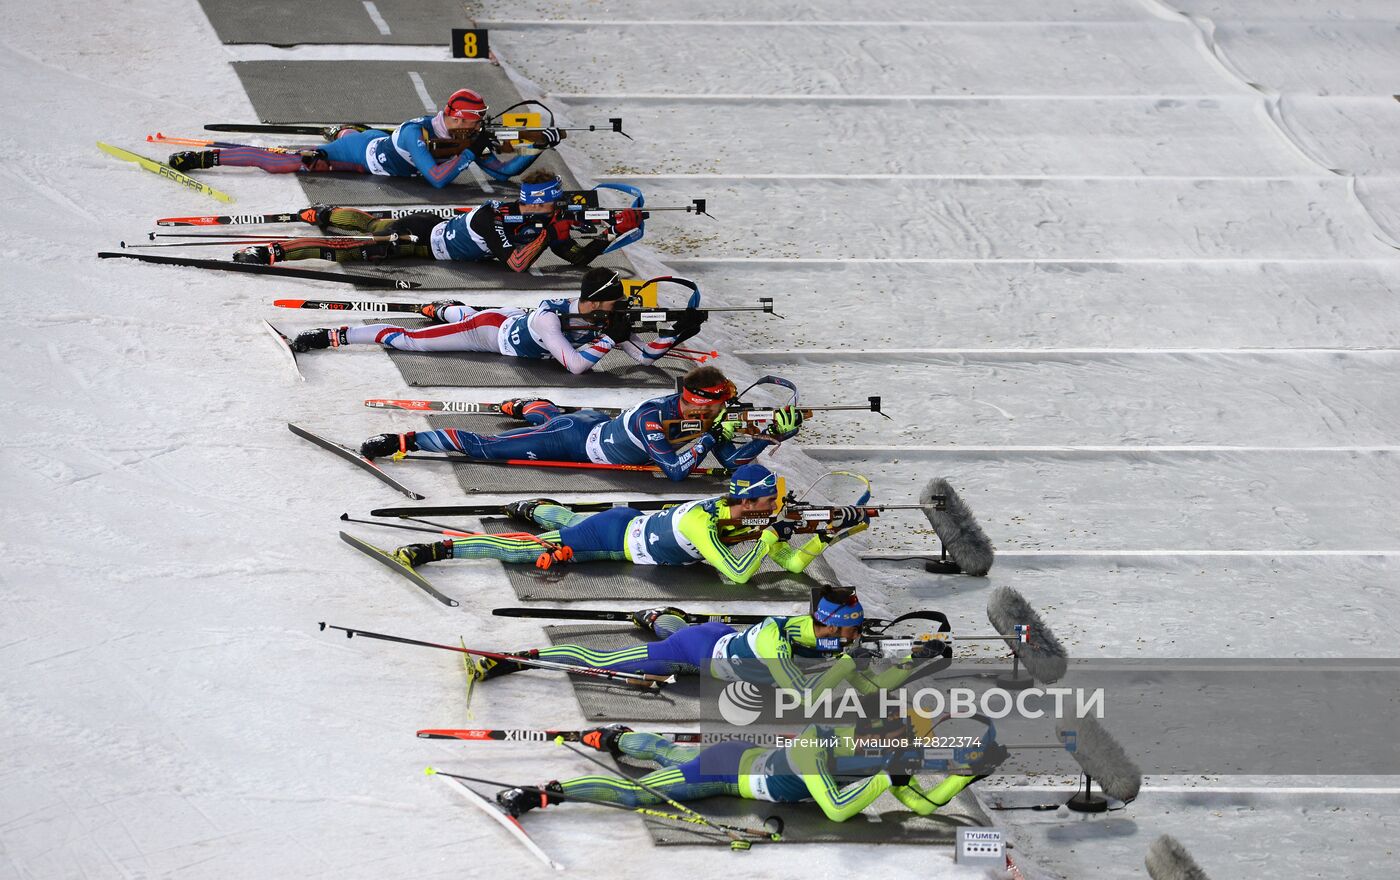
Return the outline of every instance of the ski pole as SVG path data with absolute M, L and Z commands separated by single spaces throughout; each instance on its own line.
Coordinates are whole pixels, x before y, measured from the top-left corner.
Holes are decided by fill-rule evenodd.
M 280 241 L 299 240 L 313 237 L 309 236 L 266 234 L 262 235 L 229 233 L 159 233 L 149 232 L 148 240 L 154 240 L 158 238 L 183 239 L 225 239 L 231 241 L 241 240 Z M 334 236 L 320 236 L 314 237 L 318 241 L 369 241 L 390 240 L 387 236 L 367 235 L 338 235 Z
M 683 813 L 690 815 L 700 822 L 727 836 L 732 850 L 746 850 L 751 848 L 752 842 L 740 836 L 744 835 L 775 841 L 781 840 L 781 835 L 779 831 L 768 829 L 759 830 L 712 821 L 707 817 L 638 778 L 630 781 Z M 568 744 L 562 737 L 557 737 L 555 743 L 611 773 L 613 769 L 598 759 Z
M 630 807 L 623 804 L 563 793 L 561 802 L 575 802 L 617 809 L 659 819 L 683 822 L 691 824 L 706 824 L 703 820 L 677 814 L 654 810 L 646 807 Z M 534 791 L 546 796 L 561 793 L 549 791 L 546 787 L 534 785 L 514 785 L 482 778 L 454 774 L 428 767 L 425 771 L 425 775 L 437 775 L 467 782 L 472 782 L 504 788 L 516 788 L 528 791 Z M 776 817 L 770 817 L 771 820 L 778 821 Z
M 227 246 L 233 244 L 240 244 L 275 243 L 279 239 L 267 238 L 259 238 L 239 242 L 227 241 L 183 242 L 172 242 L 149 244 L 129 244 L 124 241 L 119 242 L 120 247 L 127 250 L 184 247 Z
M 573 665 L 523 656 L 453 646 L 351 628 L 342 627 L 319 622 L 320 631 L 333 630 L 344 632 L 349 639 L 356 636 L 479 656 L 519 665 L 623 682 L 630 685 L 653 689 L 675 683 L 675 675 L 663 676 L 649 674 L 621 672 Z
M 386 522 L 379 520 L 368 520 L 351 517 L 348 513 L 342 513 L 340 521 L 414 531 L 423 533 L 440 534 L 450 537 L 470 537 L 480 533 L 475 533 L 455 530 L 448 528 L 432 528 L 421 525 L 411 525 Z

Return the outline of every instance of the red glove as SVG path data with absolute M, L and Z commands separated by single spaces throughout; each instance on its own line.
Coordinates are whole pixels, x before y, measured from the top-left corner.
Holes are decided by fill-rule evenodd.
M 561 213 L 553 216 L 547 225 L 551 241 L 564 241 L 569 240 L 574 222 L 566 216 Z
M 613 232 L 619 235 L 624 234 L 639 227 L 642 221 L 641 212 L 634 209 L 626 209 L 615 213 L 613 217 Z

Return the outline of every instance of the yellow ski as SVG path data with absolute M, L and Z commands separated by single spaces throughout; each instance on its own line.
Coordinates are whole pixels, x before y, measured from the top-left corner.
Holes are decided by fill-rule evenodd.
M 193 189 L 222 202 L 229 203 L 235 202 L 232 197 L 166 165 L 135 153 L 98 141 L 97 145 L 101 150 L 116 158 L 136 164 L 145 170 Z
M 466 677 L 466 716 L 469 721 L 474 719 L 474 715 L 471 710 L 471 702 L 473 691 L 473 686 L 476 679 L 475 672 L 475 658 L 468 654 L 463 653 L 463 664 Z M 458 638 L 463 649 L 467 648 L 463 637 Z

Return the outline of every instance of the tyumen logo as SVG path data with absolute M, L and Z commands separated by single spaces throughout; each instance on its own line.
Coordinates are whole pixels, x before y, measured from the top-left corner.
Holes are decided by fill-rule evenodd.
M 731 725 L 743 727 L 752 724 L 760 716 L 763 703 L 760 688 L 752 682 L 736 681 L 726 685 L 718 699 L 718 709 L 722 718 Z

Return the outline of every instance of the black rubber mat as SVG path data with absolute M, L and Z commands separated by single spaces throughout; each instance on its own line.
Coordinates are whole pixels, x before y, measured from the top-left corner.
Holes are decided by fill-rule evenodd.
M 650 566 L 621 562 L 600 562 L 569 564 L 544 571 L 527 566 L 506 566 L 506 574 L 519 599 L 560 601 L 602 599 L 637 600 L 651 604 L 663 603 L 676 604 L 699 601 L 749 600 L 802 601 L 808 597 L 812 588 L 822 583 L 837 584 L 836 578 L 824 561 L 819 559 L 802 575 L 793 575 L 769 562 L 762 571 L 747 583 L 740 585 L 724 581 L 712 567 L 702 564 L 687 566 Z M 521 525 L 505 519 L 484 520 L 484 530 L 491 533 L 520 531 Z
M 283 46 L 302 44 L 376 44 L 449 45 L 452 28 L 471 27 L 471 21 L 462 0 L 319 0 L 313 5 L 280 2 L 276 0 L 199 0 L 220 41 L 226 44 L 256 43 Z
M 464 492 L 473 493 L 571 494 L 581 492 L 623 492 L 656 493 L 693 492 L 699 495 L 721 495 L 724 480 L 718 477 L 696 476 L 676 483 L 651 473 L 481 464 L 453 464 L 452 468 Z M 479 425 L 480 419 L 446 415 L 431 415 L 427 420 L 433 429 L 456 428 L 470 430 L 488 430 Z
M 533 360 L 481 353 L 459 352 L 420 353 L 385 349 L 390 358 L 399 369 L 408 385 L 417 387 L 430 386 L 471 388 L 520 387 L 601 388 L 628 387 L 668 390 L 675 388 L 675 379 L 685 373 L 685 362 L 664 360 L 660 367 L 643 367 L 623 353 L 610 353 L 594 370 L 575 376 L 553 361 Z M 428 326 L 427 319 L 390 317 L 370 320 L 364 323 L 388 322 L 407 327 Z M 481 423 L 476 430 L 500 430 L 520 424 L 473 419 Z M 451 427 L 461 427 L 459 421 Z

